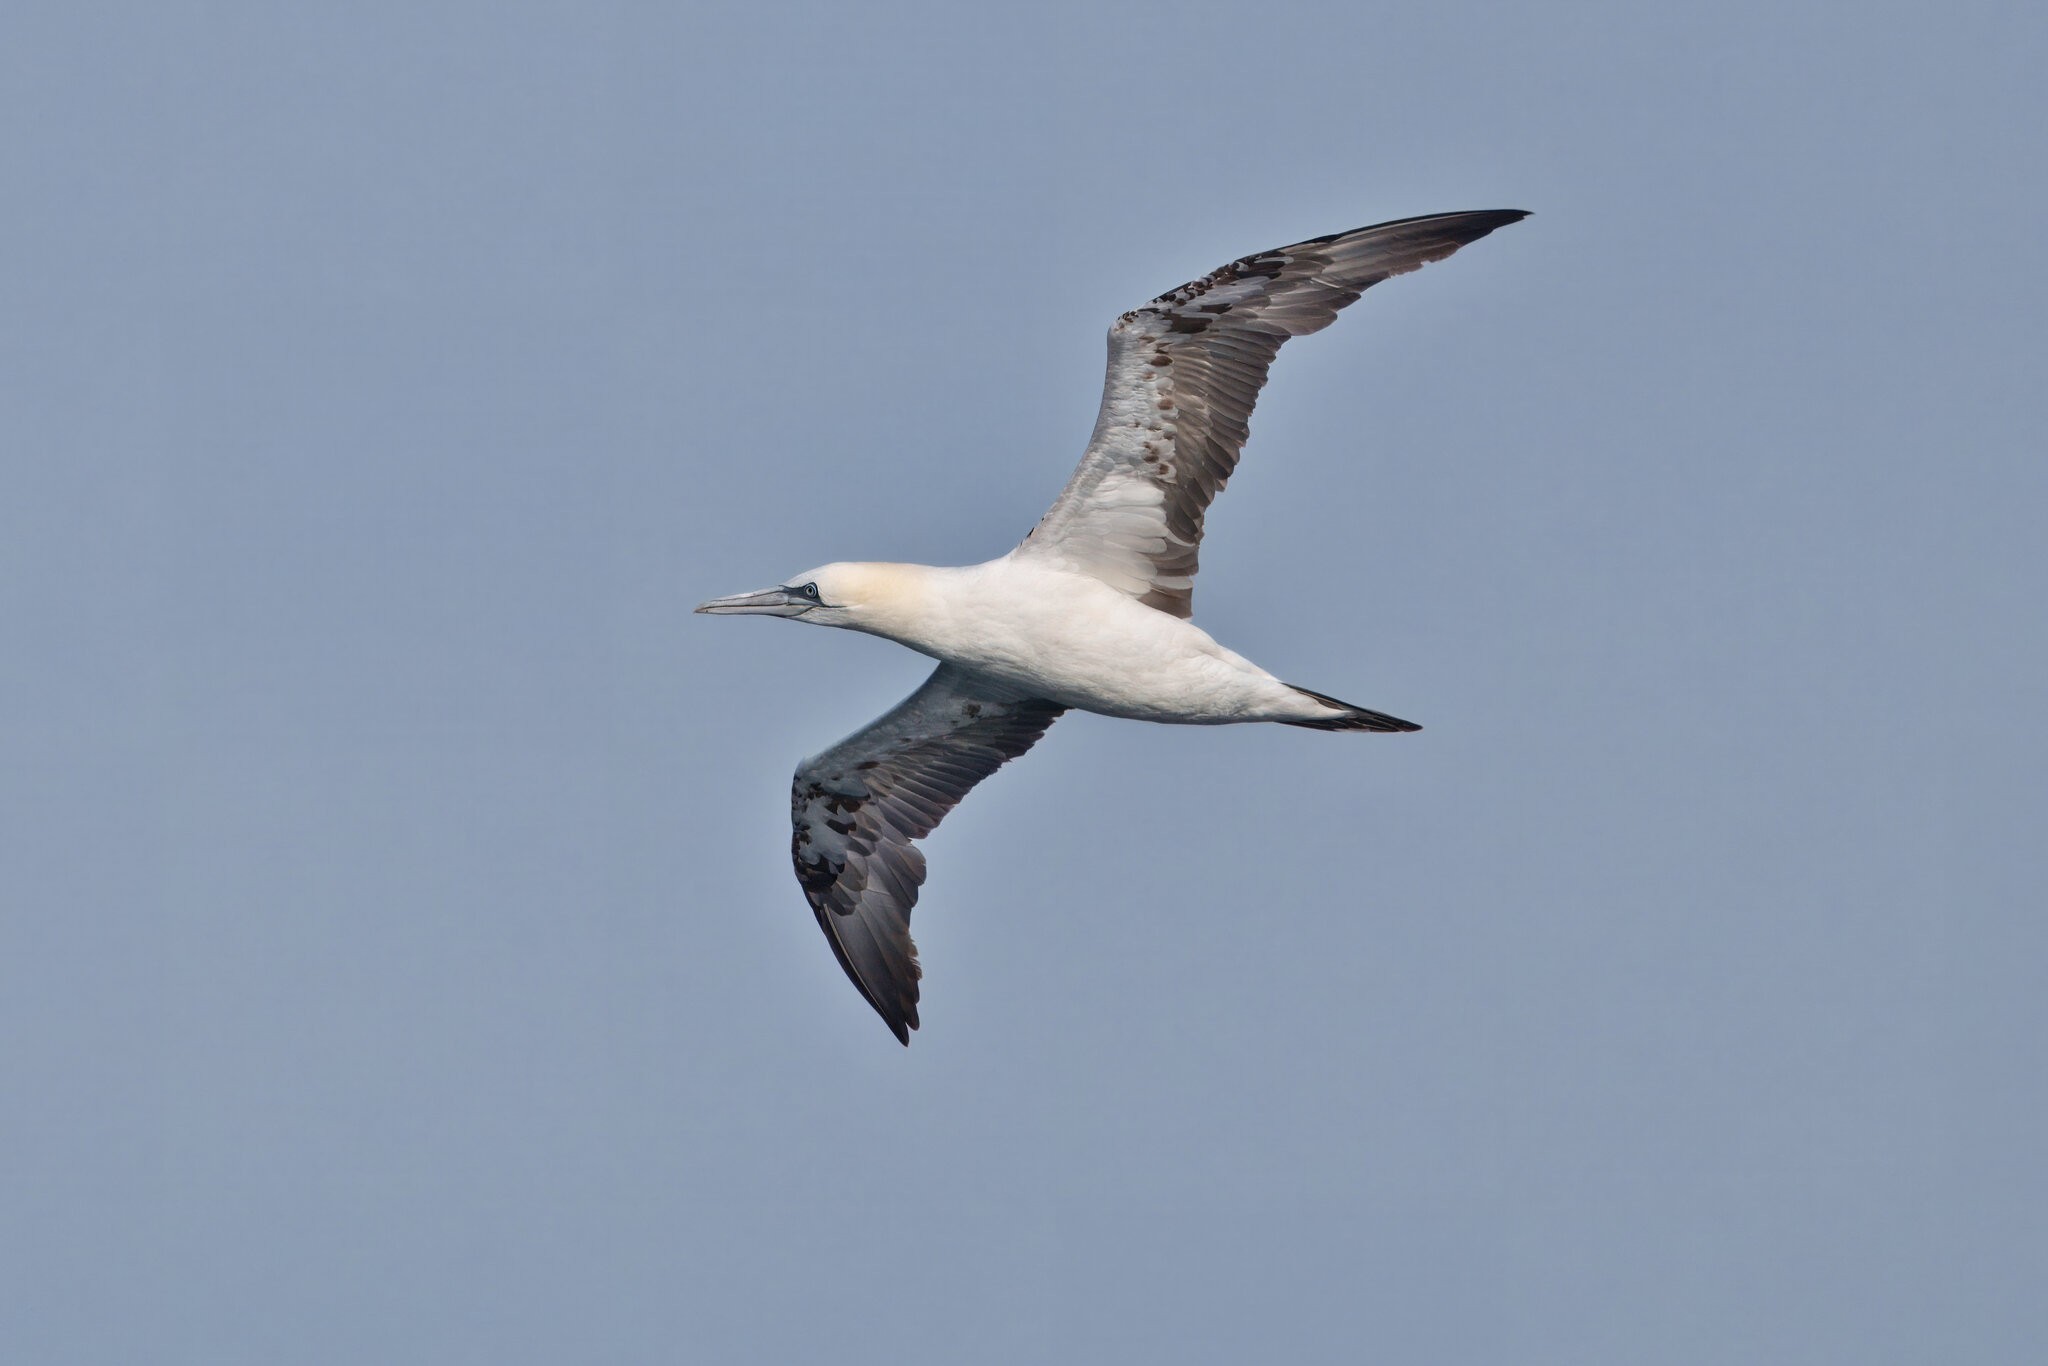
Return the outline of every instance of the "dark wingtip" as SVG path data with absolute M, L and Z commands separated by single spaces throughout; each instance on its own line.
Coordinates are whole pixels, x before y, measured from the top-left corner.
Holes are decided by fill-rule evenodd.
M 1461 244 L 1468 244 L 1481 238 L 1500 228 L 1519 221 L 1529 216 L 1529 210 L 1488 210 L 1455 213 L 1440 216 L 1448 226 L 1455 224 L 1455 232 Z
M 893 1008 L 887 1008 L 877 999 L 870 997 L 870 1002 L 884 1022 L 900 1043 L 907 1047 L 910 1042 L 910 1034 L 919 1028 L 920 1022 L 913 984 L 912 998 L 906 1002 L 899 1000 Z
M 1389 221 L 1335 233 L 1314 240 L 1319 243 L 1392 229 L 1438 228 L 1448 230 L 1462 246 L 1498 229 L 1530 216 L 1530 211 L 1515 209 L 1459 211 L 1421 215 Z

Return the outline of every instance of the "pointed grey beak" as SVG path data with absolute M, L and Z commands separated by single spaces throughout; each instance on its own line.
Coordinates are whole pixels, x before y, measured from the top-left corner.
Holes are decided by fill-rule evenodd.
M 788 617 L 799 615 L 815 606 L 814 602 L 799 596 L 786 588 L 776 588 L 709 600 L 694 609 L 698 613 L 724 615 L 759 614 Z

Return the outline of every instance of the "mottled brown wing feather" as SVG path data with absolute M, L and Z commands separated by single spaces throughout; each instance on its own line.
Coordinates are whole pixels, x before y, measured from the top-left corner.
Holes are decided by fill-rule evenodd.
M 966 670 L 942 664 L 916 693 L 862 730 L 799 766 L 792 788 L 792 854 L 796 875 L 842 968 L 901 1042 L 917 1027 L 920 969 L 907 925 L 927 872 L 923 855 L 911 842 L 926 836 L 975 785 L 1030 747 L 1066 708 L 1029 697 Z
M 1320 330 L 1370 286 L 1449 255 L 1460 247 L 1527 215 L 1520 211 L 1479 211 L 1406 219 L 1315 239 L 1242 258 L 1122 316 L 1111 329 L 1103 401 L 1090 446 L 1064 491 L 1024 543 L 1021 554 L 1044 555 L 1097 576 L 1155 608 L 1188 618 L 1205 512 L 1234 469 L 1248 434 L 1248 420 L 1276 353 L 1287 339 Z

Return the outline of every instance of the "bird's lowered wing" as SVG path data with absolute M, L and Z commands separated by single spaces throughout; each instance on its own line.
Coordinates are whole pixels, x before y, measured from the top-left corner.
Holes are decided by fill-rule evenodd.
M 841 966 L 902 1043 L 918 1025 L 919 967 L 907 924 L 926 874 L 925 858 L 911 842 L 926 836 L 975 785 L 1034 744 L 1065 707 L 1030 697 L 968 670 L 942 664 L 916 692 L 868 726 L 799 766 L 792 788 L 792 853 L 796 875 Z
M 1048 557 L 1100 579 L 1175 617 L 1188 618 L 1205 512 L 1236 466 L 1258 393 L 1279 348 L 1289 338 L 1320 330 L 1367 288 L 1394 275 L 1411 271 L 1526 215 L 1521 211 L 1475 211 L 1401 220 L 1316 239 L 1242 258 L 1122 316 L 1110 330 L 1108 366 L 1099 417 L 1088 449 L 1063 492 L 1017 553 Z

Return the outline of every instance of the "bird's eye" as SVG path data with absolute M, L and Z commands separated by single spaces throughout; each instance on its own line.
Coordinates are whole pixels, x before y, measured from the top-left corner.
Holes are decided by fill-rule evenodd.
M 804 597 L 814 602 L 820 602 L 819 591 L 814 581 L 801 586 L 798 591 Z

